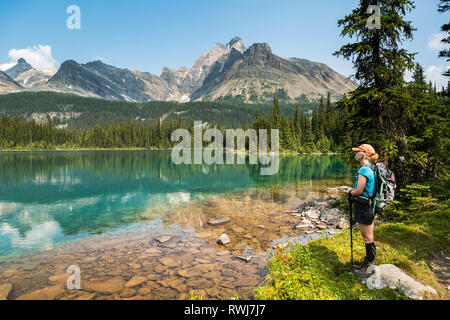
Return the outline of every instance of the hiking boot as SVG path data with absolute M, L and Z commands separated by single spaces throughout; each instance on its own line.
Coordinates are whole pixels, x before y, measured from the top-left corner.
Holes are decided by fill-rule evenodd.
M 367 256 L 362 262 L 358 263 L 354 263 L 353 266 L 353 270 L 357 269 L 357 270 L 362 268 L 368 265 L 374 265 L 374 262 L 372 262 L 368 261 Z
M 366 258 L 361 265 L 360 264 L 359 268 L 354 268 L 353 273 L 355 275 L 362 278 L 367 278 L 374 274 L 375 272 L 374 268 L 373 270 L 374 262 L 369 262 Z M 370 272 L 369 270 L 370 268 Z

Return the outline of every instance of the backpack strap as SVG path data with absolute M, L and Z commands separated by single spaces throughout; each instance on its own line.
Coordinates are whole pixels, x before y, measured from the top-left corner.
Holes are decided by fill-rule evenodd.
M 375 200 L 376 194 L 377 192 L 376 191 L 378 182 L 377 179 L 377 169 L 376 165 L 372 165 L 369 167 L 373 170 L 374 174 L 374 184 L 375 188 L 374 192 L 372 196 L 368 196 L 373 200 Z M 369 195 L 371 195 L 368 192 L 366 193 Z

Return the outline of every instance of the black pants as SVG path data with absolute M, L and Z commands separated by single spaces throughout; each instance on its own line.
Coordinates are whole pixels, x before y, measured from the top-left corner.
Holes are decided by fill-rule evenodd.
M 371 205 L 371 201 L 359 198 L 360 197 L 355 197 L 353 201 L 354 210 L 355 218 L 355 222 L 360 223 L 366 225 L 370 225 L 373 223 L 374 219 L 373 208 Z

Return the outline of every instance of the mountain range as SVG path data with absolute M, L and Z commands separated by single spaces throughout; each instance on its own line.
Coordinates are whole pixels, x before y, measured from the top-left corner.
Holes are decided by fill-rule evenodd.
M 73 60 L 64 61 L 58 70 L 37 71 L 22 58 L 12 68 L 0 73 L 0 94 L 18 91 L 54 91 L 72 93 L 84 96 L 115 100 L 140 102 L 157 100 L 185 102 L 192 101 L 210 101 L 237 98 L 244 102 L 257 103 L 272 100 L 274 95 L 287 102 L 295 102 L 305 98 L 312 100 L 331 94 L 332 99 L 337 99 L 347 92 L 354 90 L 357 86 L 354 82 L 339 74 L 324 64 L 296 58 L 286 58 L 273 54 L 268 43 L 256 43 L 246 48 L 241 38 L 235 37 L 226 44 L 219 43 L 206 53 L 202 53 L 191 68 L 182 67 L 177 70 L 165 67 L 160 76 L 154 75 L 147 72 L 133 71 L 112 66 L 99 61 L 80 64 Z

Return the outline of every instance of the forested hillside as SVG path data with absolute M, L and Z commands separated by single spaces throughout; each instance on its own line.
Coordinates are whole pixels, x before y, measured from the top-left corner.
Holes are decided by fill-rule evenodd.
M 175 120 L 180 116 L 182 120 L 191 121 L 200 121 L 219 124 L 223 127 L 238 127 L 252 124 L 256 108 L 261 112 L 269 114 L 272 107 L 272 103 L 264 104 L 246 104 L 241 101 L 225 99 L 221 101 L 211 102 L 189 102 L 185 103 L 156 101 L 141 103 L 136 103 L 106 100 L 94 98 L 88 98 L 70 94 L 51 92 L 22 92 L 4 95 L 0 95 L 0 114 L 5 113 L 9 116 L 15 116 L 19 114 L 27 120 L 35 119 L 37 121 L 46 119 L 50 112 L 55 125 L 65 124 L 69 128 L 88 128 L 98 124 L 102 126 L 111 121 L 118 123 L 130 120 L 136 120 L 146 123 L 159 121 L 160 117 L 164 120 Z M 309 101 L 306 97 L 298 102 L 299 109 L 309 113 L 317 105 L 319 101 Z M 297 104 L 281 104 L 281 114 L 288 116 L 294 116 Z
M 341 127 L 347 113 L 334 111 L 329 94 L 325 103 L 323 98 L 311 112 L 306 112 L 297 106 L 292 116 L 290 106 L 284 106 L 285 115 L 281 111 L 279 100 L 275 97 L 273 107 L 263 105 L 253 111 L 248 104 L 240 107 L 223 103 L 215 106 L 204 103 L 195 103 L 184 113 L 175 111 L 179 104 L 170 104 L 168 108 L 162 109 L 168 103 L 163 103 L 153 108 L 147 102 L 144 106 L 132 104 L 134 114 L 130 115 L 128 110 L 119 110 L 121 103 L 117 103 L 115 111 L 106 110 L 111 117 L 107 120 L 100 121 L 96 116 L 98 106 L 108 108 L 102 105 L 104 100 L 88 99 L 92 106 L 57 104 L 61 96 L 52 101 L 52 110 L 60 110 L 50 112 L 44 121 L 37 121 L 32 117 L 33 113 L 20 108 L 15 109 L 10 117 L 5 111 L 0 119 L 0 149 L 28 150 L 40 149 L 123 148 L 168 149 L 176 143 L 171 141 L 171 133 L 178 128 L 187 128 L 192 134 L 195 120 L 208 121 L 207 127 L 215 127 L 222 131 L 225 144 L 226 138 L 226 129 L 223 125 L 225 118 L 231 124 L 244 129 L 252 128 L 256 130 L 267 129 L 270 137 L 271 129 L 279 129 L 280 143 L 280 150 L 285 151 L 313 152 L 318 151 L 322 152 L 337 151 L 347 142 L 346 136 Z M 73 128 L 67 128 L 56 125 L 54 119 L 76 124 Z M 134 115 L 151 114 L 153 116 L 143 121 Z M 54 115 L 57 113 L 64 116 L 73 116 L 72 120 L 61 119 Z M 174 115 L 174 119 L 164 116 L 158 121 L 163 112 Z M 39 111 L 47 110 L 48 106 L 41 104 Z M 88 114 L 87 119 L 92 122 L 83 121 L 82 114 Z M 244 117 L 252 118 L 249 125 Z M 205 119 L 204 114 L 209 112 L 210 118 Z M 215 115 L 207 106 L 217 111 Z M 234 107 L 238 109 L 236 118 Z M 225 114 L 224 118 L 220 117 L 221 112 Z

